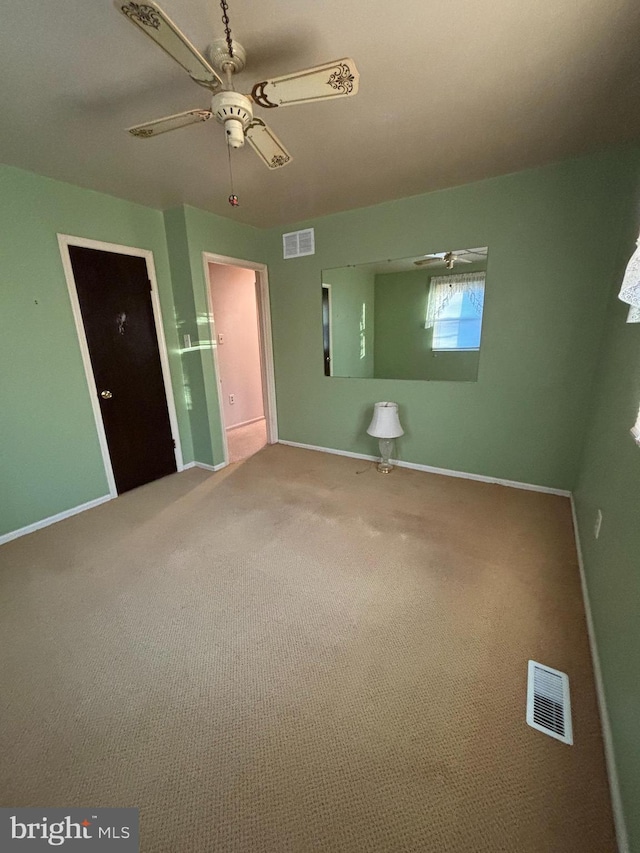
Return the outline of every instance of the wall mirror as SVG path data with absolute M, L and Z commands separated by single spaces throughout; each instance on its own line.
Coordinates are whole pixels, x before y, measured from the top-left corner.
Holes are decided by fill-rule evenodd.
M 488 252 L 487 246 L 431 253 L 415 257 L 367 263 L 322 271 L 323 364 L 325 376 L 423 380 L 476 381 L 482 340 L 482 325 Z

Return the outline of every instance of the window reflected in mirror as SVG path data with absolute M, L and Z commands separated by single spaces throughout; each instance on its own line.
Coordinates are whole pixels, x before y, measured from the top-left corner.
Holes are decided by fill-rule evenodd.
M 324 270 L 322 276 L 323 365 L 325 376 L 458 381 L 476 381 L 481 347 L 488 249 L 481 247 L 439 252 L 408 258 L 376 262 Z

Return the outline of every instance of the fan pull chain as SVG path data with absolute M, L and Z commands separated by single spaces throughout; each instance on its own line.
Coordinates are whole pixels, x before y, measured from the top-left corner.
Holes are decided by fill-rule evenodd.
M 239 206 L 239 201 L 237 196 L 234 192 L 233 178 L 231 158 L 231 148 L 227 144 L 228 160 L 229 167 L 230 185 L 231 193 L 228 198 L 229 204 L 233 207 Z
M 222 11 L 222 19 L 225 29 L 225 35 L 228 48 L 229 57 L 232 58 L 234 57 L 229 18 L 228 15 L 228 5 L 226 0 L 220 0 L 220 4 Z

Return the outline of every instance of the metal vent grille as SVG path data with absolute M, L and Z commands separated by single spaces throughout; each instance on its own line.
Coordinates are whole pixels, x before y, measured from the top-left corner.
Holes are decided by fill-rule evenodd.
M 551 736 L 565 743 L 572 744 L 573 740 L 569 686 L 568 676 L 564 673 L 530 660 L 528 666 L 528 683 L 526 720 L 530 726 Z
M 314 228 L 283 234 L 283 256 L 285 259 L 303 256 L 312 255 L 315 253 L 315 247 Z

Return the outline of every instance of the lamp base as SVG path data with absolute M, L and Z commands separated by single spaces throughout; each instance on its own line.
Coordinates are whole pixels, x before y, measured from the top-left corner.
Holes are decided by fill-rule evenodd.
M 394 466 L 390 463 L 390 459 L 393 449 L 393 439 L 387 439 L 381 438 L 379 441 L 379 446 L 381 459 L 377 467 L 377 472 L 386 474 L 391 472 Z

